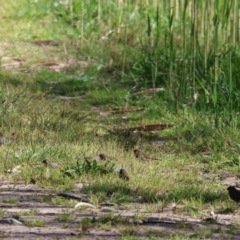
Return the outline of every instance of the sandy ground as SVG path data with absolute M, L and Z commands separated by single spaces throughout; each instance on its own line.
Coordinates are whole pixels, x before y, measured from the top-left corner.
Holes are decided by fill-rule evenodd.
M 124 230 L 123 226 L 116 226 L 106 229 L 94 226 L 84 230 L 80 227 L 81 219 L 86 218 L 95 219 L 108 213 L 100 209 L 96 210 L 74 210 L 74 206 L 67 207 L 54 205 L 51 200 L 46 203 L 46 198 L 50 199 L 56 197 L 56 193 L 52 190 L 41 188 L 35 185 L 25 185 L 22 183 L 14 183 L 9 181 L 1 180 L 0 195 L 0 210 L 5 212 L 0 221 L 0 239 L 15 239 L 105 239 L 120 239 Z M 232 227 L 232 224 L 240 223 L 239 214 L 219 214 L 215 212 L 215 216 L 205 213 L 202 218 L 197 219 L 179 214 L 180 210 L 182 206 L 177 206 L 171 205 L 155 213 L 142 212 L 141 210 L 144 209 L 144 204 L 136 203 L 132 203 L 119 206 L 114 206 L 115 211 L 110 213 L 113 215 L 126 217 L 129 221 L 127 227 L 131 226 L 136 229 L 134 235 L 140 237 L 148 237 L 153 236 L 161 238 L 166 238 L 176 234 L 185 234 L 190 237 L 194 236 L 199 230 L 210 229 L 216 229 L 215 233 L 211 233 L 210 239 L 236 239 L 240 239 L 240 230 Z M 18 219 L 22 224 L 6 222 L 6 217 L 14 217 L 20 212 L 25 212 L 33 210 L 35 209 L 35 214 L 28 216 L 22 216 Z M 63 215 L 64 211 L 70 212 L 74 212 L 76 217 L 72 220 L 64 222 L 58 221 L 56 218 Z M 42 220 L 47 224 L 42 227 L 28 227 L 25 223 L 30 220 Z M 135 216 L 140 214 L 146 218 L 136 221 Z M 12 204 L 5 200 L 13 198 L 18 199 Z M 225 179 L 225 182 L 232 181 L 234 179 Z M 235 233 L 229 235 L 229 229 Z

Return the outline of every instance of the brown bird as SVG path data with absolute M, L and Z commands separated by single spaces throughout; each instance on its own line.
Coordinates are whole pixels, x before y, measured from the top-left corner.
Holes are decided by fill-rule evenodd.
M 106 160 L 106 155 L 104 154 L 98 154 L 98 155 L 90 157 L 85 157 L 84 160 L 86 161 L 90 161 L 91 162 L 95 160 L 98 162 L 101 160 Z
M 100 160 L 106 160 L 107 158 L 107 156 L 103 153 L 102 153 L 98 155 Z
M 44 159 L 42 162 L 47 168 L 47 166 L 50 167 L 54 168 L 58 168 L 64 165 L 62 163 L 52 162 L 48 159 Z
M 96 160 L 97 162 L 102 161 L 109 161 L 114 160 L 116 159 L 103 153 L 99 153 L 101 154 L 97 154 L 96 156 L 90 157 L 85 157 L 84 160 L 87 161 L 92 161 Z
M 135 157 L 141 159 L 143 161 L 148 161 L 151 160 L 149 161 L 155 160 L 159 160 L 157 158 L 149 156 L 144 153 L 138 149 L 134 149 L 134 153 Z
M 233 186 L 229 186 L 228 189 L 227 187 L 228 193 L 231 199 L 237 203 L 239 203 L 240 201 L 240 191 L 238 190 Z
M 129 181 L 130 178 L 129 177 L 125 169 L 121 168 L 119 172 L 119 177 L 127 181 Z
M 143 136 L 141 132 L 139 131 L 135 131 L 131 133 L 130 134 L 130 141 L 138 143 L 140 142 Z

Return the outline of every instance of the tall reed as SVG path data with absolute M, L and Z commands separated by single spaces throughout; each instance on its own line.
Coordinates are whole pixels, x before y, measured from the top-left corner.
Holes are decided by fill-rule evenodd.
M 71 33 L 80 38 L 79 47 L 88 59 L 92 59 L 100 65 L 99 69 L 113 69 L 114 75 L 123 82 L 135 83 L 139 87 L 150 87 L 155 88 L 163 86 L 166 88 L 165 100 L 174 105 L 177 111 L 184 105 L 192 106 L 198 109 L 207 109 L 214 112 L 217 126 L 222 111 L 231 113 L 239 107 L 238 100 L 240 93 L 238 79 L 240 60 L 240 54 L 238 45 L 240 40 L 239 31 L 240 21 L 239 17 L 240 7 L 239 0 L 170 0 L 166 1 L 152 0 L 120 0 L 116 1 L 110 0 L 73 0 L 65 1 L 55 0 L 50 2 L 46 0 L 36 1 L 19 0 L 23 5 L 23 9 L 28 9 L 27 17 L 32 17 L 34 13 L 44 19 L 47 15 L 54 16 L 56 22 L 64 23 L 72 27 Z M 62 36 L 66 38 L 70 36 L 66 33 Z

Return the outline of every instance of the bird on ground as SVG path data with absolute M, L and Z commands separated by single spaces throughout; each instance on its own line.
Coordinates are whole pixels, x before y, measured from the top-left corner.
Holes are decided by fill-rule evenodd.
M 97 154 L 96 156 L 88 157 L 84 157 L 85 162 L 86 161 L 91 161 L 89 162 L 96 160 L 97 162 L 102 161 L 111 161 L 116 160 L 115 158 L 107 155 L 103 153 L 99 153 L 101 154 Z
M 135 131 L 131 133 L 130 134 L 130 139 L 129 140 L 133 142 L 139 143 L 141 140 L 143 136 L 141 132 L 139 131 Z
M 86 160 L 84 161 L 91 161 L 89 162 L 96 160 L 98 162 L 102 160 L 106 160 L 106 155 L 104 154 L 97 154 L 96 156 L 88 157 L 83 158 Z
M 228 193 L 231 199 L 237 203 L 239 203 L 240 201 L 240 191 L 238 190 L 233 186 L 229 186 L 228 189 L 227 187 Z
M 101 153 L 98 155 L 100 160 L 106 160 L 107 158 L 107 156 L 103 153 Z
M 119 172 L 119 177 L 123 179 L 124 180 L 129 181 L 130 178 L 129 177 L 125 169 L 121 168 Z
M 62 163 L 52 162 L 48 159 L 45 159 L 41 162 L 47 167 L 58 168 L 63 166 L 63 164 Z
M 149 156 L 144 153 L 138 149 L 134 149 L 134 153 L 135 157 L 141 159 L 143 161 L 148 161 L 151 160 L 149 161 L 155 160 L 159 160 L 157 158 Z

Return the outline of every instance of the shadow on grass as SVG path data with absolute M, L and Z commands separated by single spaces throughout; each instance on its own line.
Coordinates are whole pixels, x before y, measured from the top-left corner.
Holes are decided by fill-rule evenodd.
M 84 95 L 85 91 L 87 91 L 87 87 L 85 83 L 79 78 L 67 79 L 61 80 L 62 77 L 61 73 L 58 78 L 57 80 L 55 76 L 53 78 L 50 74 L 50 76 L 47 75 L 45 80 L 43 79 L 38 79 L 37 77 L 37 88 L 40 88 L 41 91 L 46 92 L 49 94 L 59 95 L 64 96 L 80 96 Z
M 167 200 L 171 202 L 171 201 L 175 201 L 177 202 L 183 200 L 194 200 L 199 201 L 199 200 L 203 203 L 210 203 L 214 202 L 227 200 L 227 192 L 226 190 L 226 194 L 224 194 L 218 191 L 217 193 L 215 189 L 211 189 L 203 190 L 199 187 L 197 186 L 193 186 L 189 185 L 191 186 L 185 186 L 179 187 L 175 189 L 167 194 Z
M 115 200 L 118 197 L 130 201 L 135 201 L 140 196 L 142 197 L 141 203 L 155 203 L 161 201 L 166 203 L 170 203 L 174 201 L 179 202 L 184 200 L 193 201 L 191 200 L 200 201 L 203 203 L 208 203 L 224 201 L 228 199 L 227 193 L 222 193 L 213 189 L 202 190 L 199 186 L 186 186 L 178 187 L 170 191 L 166 191 L 166 192 L 160 195 L 157 192 L 157 190 L 145 189 L 142 188 L 132 189 L 127 182 L 117 183 L 119 182 L 113 183 L 99 183 L 97 182 L 86 186 L 81 190 L 85 193 L 89 193 L 105 195 L 105 196 L 110 197 L 114 196 Z
M 18 80 L 20 79 L 16 76 L 8 74 L 2 73 L 0 73 L 0 80 L 2 83 L 14 85 L 12 86 L 17 87 L 24 84 L 23 80 Z
M 223 151 L 226 145 L 226 139 L 224 139 L 224 135 L 212 126 L 206 124 L 208 123 L 203 123 L 199 122 L 199 123 L 190 124 L 190 123 L 183 128 L 179 127 L 172 131 L 167 132 L 167 134 L 163 138 L 171 144 L 165 145 L 161 148 L 162 152 L 174 151 L 175 153 L 188 152 L 193 155 L 205 153 L 211 154 L 212 153 L 218 153 Z
M 107 198 L 111 198 L 111 202 L 112 201 L 119 204 L 122 203 L 126 202 L 130 202 L 132 197 L 134 197 L 136 193 L 130 188 L 126 182 L 118 183 L 120 182 L 112 183 L 100 183 L 96 182 L 87 186 L 84 186 L 82 190 L 84 193 L 88 193 L 95 194 L 103 200 Z
M 62 73 L 50 72 L 41 72 L 35 76 L 35 83 L 32 84 L 32 91 L 34 92 L 39 91 L 47 93 L 48 95 L 59 96 L 63 100 L 68 100 L 85 102 L 89 106 L 114 106 L 118 105 L 122 98 L 121 93 L 116 93 L 116 89 L 112 90 L 104 87 L 96 81 L 94 84 L 92 77 L 84 74 L 74 75 L 69 75 L 66 73 L 60 72 Z
M 33 92 L 39 91 L 46 92 L 49 94 L 59 95 L 66 96 L 76 96 L 83 95 L 86 90 L 88 89 L 86 77 L 82 75 L 68 75 L 63 72 L 59 73 L 51 71 L 42 71 L 34 73 L 34 78 L 22 75 L 14 75 L 10 73 L 6 72 L 0 72 L 0 79 L 2 83 L 9 84 L 13 86 L 13 87 L 17 87 L 21 85 L 27 84 Z

